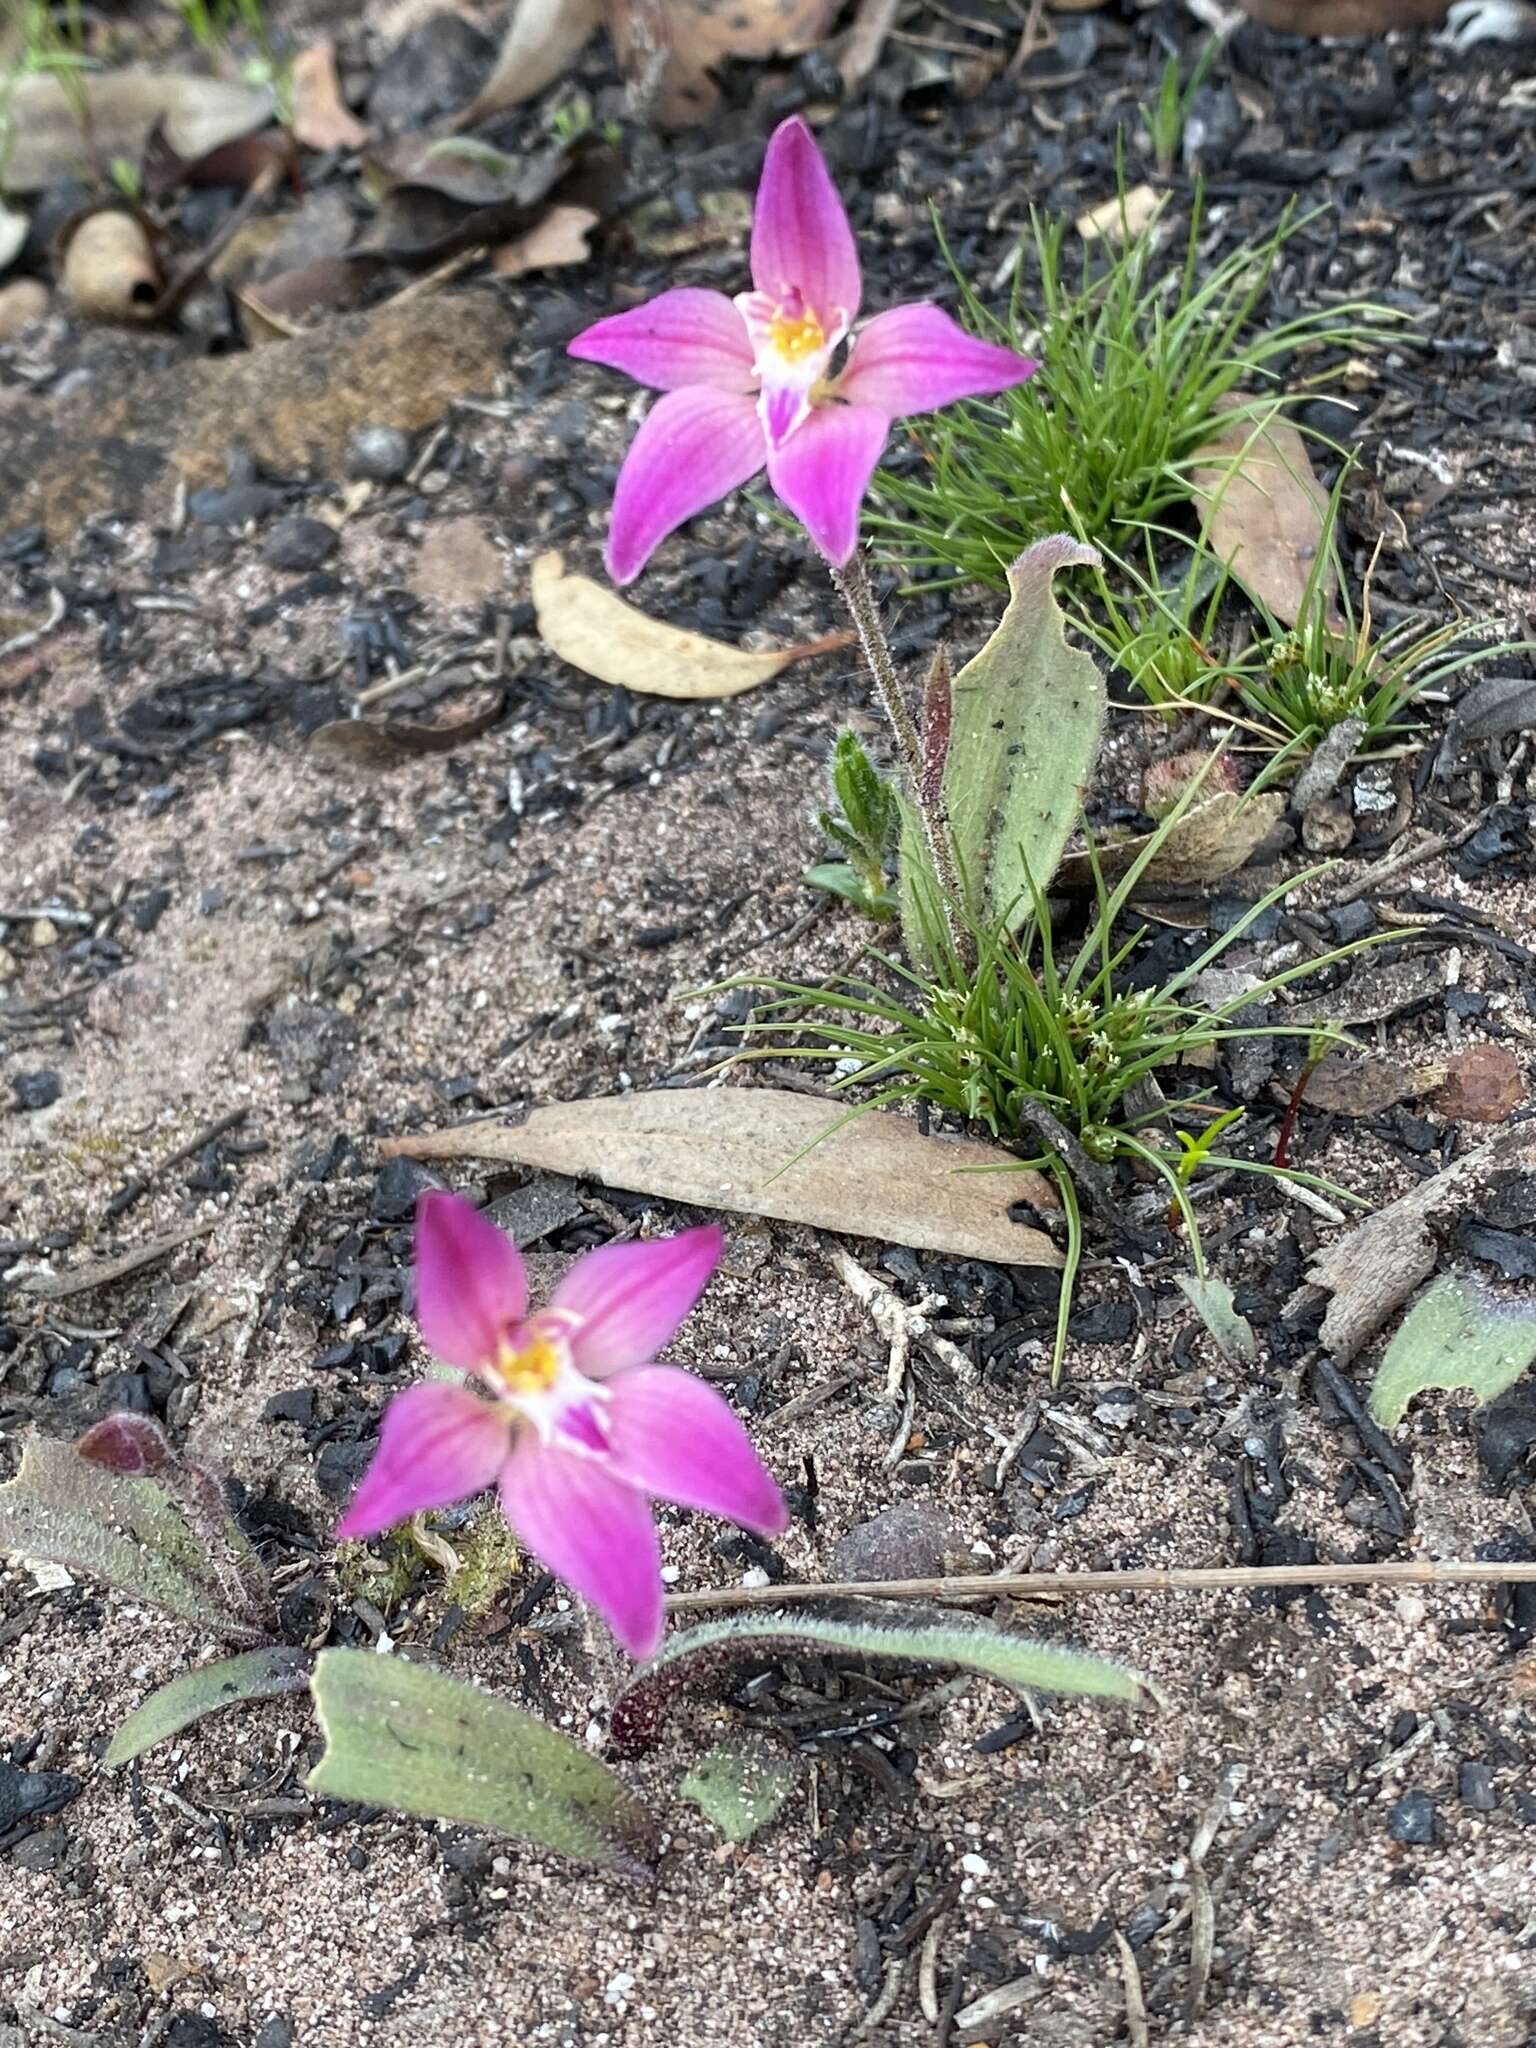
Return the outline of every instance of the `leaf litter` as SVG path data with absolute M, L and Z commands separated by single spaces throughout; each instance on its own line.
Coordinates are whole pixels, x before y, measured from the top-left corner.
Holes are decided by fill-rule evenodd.
M 755 653 L 728 647 L 697 633 L 654 620 L 592 579 L 569 571 L 558 551 L 546 551 L 533 563 L 531 589 L 539 632 L 556 655 L 596 679 L 641 693 L 685 700 L 726 699 L 757 687 L 794 664 L 850 645 L 855 635 L 842 629 L 793 648 Z
M 1063 1257 L 1045 1232 L 1010 1219 L 1010 1207 L 1022 1203 L 1050 1214 L 1057 1204 L 1049 1183 L 998 1148 L 967 1137 L 924 1134 L 913 1120 L 887 1110 L 853 1112 L 838 1101 L 767 1087 L 648 1090 L 535 1108 L 522 1124 L 476 1123 L 421 1136 L 383 1141 L 383 1155 L 421 1160 L 496 1160 L 545 1169 L 672 1200 L 1007 1264 L 1058 1267 Z

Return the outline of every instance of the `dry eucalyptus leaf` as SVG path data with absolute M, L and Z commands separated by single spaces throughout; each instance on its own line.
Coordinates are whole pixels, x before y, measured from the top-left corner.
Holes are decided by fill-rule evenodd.
M 1075 222 L 1076 231 L 1084 242 L 1104 240 L 1114 244 L 1126 243 L 1143 234 L 1153 223 L 1165 204 L 1166 196 L 1147 184 L 1139 184 L 1122 194 L 1118 193 L 1079 216 Z
M 839 0 L 732 0 L 728 6 L 717 0 L 612 0 L 610 25 L 620 62 L 628 78 L 641 80 L 662 52 L 664 56 L 653 111 L 661 125 L 679 127 L 695 124 L 715 112 L 721 96 L 711 73 L 728 59 L 760 60 L 807 51 L 828 34 L 839 10 Z
M 490 267 L 501 276 L 514 277 L 530 272 L 580 264 L 590 257 L 589 237 L 601 219 L 597 213 L 585 207 L 559 204 L 552 207 L 542 221 L 518 238 L 493 251 Z
M 354 116 L 342 101 L 337 73 L 334 42 L 325 37 L 293 56 L 291 78 L 294 102 L 293 133 L 302 145 L 318 151 L 361 149 L 368 139 L 368 128 Z
M 785 1090 L 746 1087 L 646 1091 L 537 1108 L 517 1127 L 485 1122 L 381 1144 L 383 1154 L 421 1159 L 495 1159 L 529 1165 L 677 1201 L 997 1263 L 1060 1267 L 1062 1256 L 1045 1232 L 1011 1221 L 1008 1210 L 1015 1202 L 1053 1211 L 1058 1200 L 1044 1177 L 1030 1170 L 997 1171 L 1012 1166 L 1012 1155 L 975 1139 L 923 1133 L 915 1122 L 890 1111 L 868 1110 L 839 1125 L 849 1106 Z
M 1204 537 L 1214 553 L 1230 566 L 1233 577 L 1285 625 L 1296 624 L 1323 535 L 1328 498 L 1312 469 L 1304 441 L 1293 426 L 1273 416 L 1266 422 L 1237 419 L 1195 456 L 1191 493 L 1200 501 Z M 1335 585 L 1330 569 L 1322 579 L 1322 595 L 1331 609 Z
M 851 96 L 875 70 L 881 58 L 887 38 L 895 25 L 902 0 L 860 0 L 838 59 L 838 69 L 845 96 Z
M 517 0 L 492 73 L 472 104 L 457 118 L 456 127 L 469 127 L 491 114 L 525 102 L 565 75 L 601 23 L 605 10 L 601 0 Z
M 1223 878 L 1240 868 L 1268 835 L 1283 813 L 1286 797 L 1277 791 L 1250 796 L 1223 791 L 1187 811 L 1170 829 L 1139 879 L 1146 884 L 1182 885 L 1201 884 Z M 1110 882 L 1125 874 L 1145 849 L 1152 834 L 1126 840 L 1101 843 L 1095 848 L 1099 873 Z M 1093 869 L 1085 853 L 1073 853 L 1064 858 L 1053 877 L 1053 886 L 1071 890 L 1089 889 L 1093 884 Z
M 596 679 L 641 693 L 687 700 L 731 698 L 767 681 L 795 662 L 848 645 L 854 636 L 844 631 L 788 649 L 756 653 L 730 648 L 697 633 L 653 620 L 589 578 L 566 572 L 561 554 L 553 550 L 538 557 L 532 567 L 531 592 L 541 635 L 556 655 Z
M 5 112 L 12 144 L 5 170 L 6 190 L 13 195 L 30 194 L 83 175 L 118 158 L 136 164 L 152 131 L 159 129 L 178 158 L 195 159 L 260 128 L 273 116 L 274 100 L 271 90 L 191 75 L 129 71 L 79 72 L 67 89 L 58 77 L 44 73 L 22 78 L 13 86 Z M 89 119 L 83 131 L 76 106 L 82 95 Z

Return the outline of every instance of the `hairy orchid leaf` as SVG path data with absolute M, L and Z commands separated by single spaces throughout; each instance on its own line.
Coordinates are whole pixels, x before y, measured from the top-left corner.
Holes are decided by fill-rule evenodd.
M 680 1790 L 729 1843 L 746 1842 L 772 1822 L 787 1803 L 801 1774 L 793 1758 L 757 1736 L 717 1744 L 702 1756 L 682 1781 Z
M 236 1703 L 305 1691 L 309 1683 L 310 1654 L 288 1645 L 271 1645 L 199 1666 L 185 1672 L 150 1694 L 117 1730 L 103 1760 L 109 1768 L 125 1764 L 209 1714 Z
M 267 1578 L 254 1549 L 228 1509 L 219 1481 L 207 1468 L 175 1451 L 161 1426 L 146 1415 L 119 1411 L 100 1420 L 73 1447 L 78 1457 L 122 1478 L 150 1480 L 167 1495 L 202 1547 L 206 1573 L 223 1603 L 264 1627 L 274 1622 Z
M 643 1876 L 655 1852 L 656 1830 L 652 1817 L 615 1774 L 569 1737 L 476 1687 L 404 1659 L 348 1649 L 323 1650 L 310 1682 L 325 1738 L 325 1751 L 305 1782 L 315 1793 L 404 1813 L 468 1823 L 631 1876 Z
M 1503 1393 L 1536 1359 L 1536 1309 L 1526 1302 L 1501 1300 L 1472 1280 L 1448 1276 L 1437 1281 L 1418 1298 L 1388 1346 L 1372 1386 L 1369 1403 L 1372 1418 L 1385 1429 L 1397 1425 L 1414 1395 L 1432 1387 L 1470 1390 L 1483 1404 Z
M 947 751 L 942 788 L 969 917 L 979 927 L 1018 920 L 1029 911 L 1032 890 L 1047 890 L 1077 818 L 1099 747 L 1108 698 L 1093 657 L 1068 643 L 1052 582 L 1060 569 L 1099 564 L 1098 552 L 1062 534 L 1035 543 L 1009 568 L 1010 602 L 989 641 L 953 678 Z M 920 833 L 909 810 L 902 845 L 903 916 L 908 938 L 921 937 L 924 916 L 915 893 L 932 886 Z
M 1139 1703 L 1149 1695 L 1147 1684 L 1127 1668 L 1087 1655 L 1033 1642 L 981 1623 L 935 1620 L 909 1613 L 897 1620 L 854 1621 L 802 1615 L 743 1615 L 699 1625 L 674 1637 L 618 1698 L 611 1719 L 610 1743 L 621 1754 L 637 1754 L 652 1745 L 671 1706 L 685 1689 L 725 1667 L 752 1658 L 765 1661 L 831 1653 L 915 1663 L 937 1663 L 991 1677 L 1016 1689 L 1079 1694 Z
M 236 1642 L 257 1643 L 270 1633 L 238 1596 L 228 1561 L 211 1557 L 205 1538 L 157 1480 L 127 1476 L 80 1456 L 69 1444 L 34 1438 L 26 1444 L 17 1476 L 0 1488 L 0 1549 L 85 1572 L 172 1615 Z

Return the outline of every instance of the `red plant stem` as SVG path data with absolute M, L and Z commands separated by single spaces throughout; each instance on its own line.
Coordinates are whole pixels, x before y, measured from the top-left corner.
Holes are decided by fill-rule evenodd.
M 1304 1065 L 1293 1089 L 1283 1116 L 1275 1147 L 1272 1164 L 1279 1170 L 1288 1166 L 1288 1150 L 1300 1105 L 1316 1065 L 1314 1061 Z

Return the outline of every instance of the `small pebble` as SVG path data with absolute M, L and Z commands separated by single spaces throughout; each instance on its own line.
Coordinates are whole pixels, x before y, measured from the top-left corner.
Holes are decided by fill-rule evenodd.
M 338 535 L 334 529 L 321 520 L 300 515 L 291 515 L 277 521 L 266 537 L 261 550 L 263 559 L 270 567 L 287 572 L 301 572 L 316 568 L 334 552 L 338 544 Z
M 1377 922 L 1374 910 L 1364 901 L 1356 901 L 1331 910 L 1327 913 L 1328 921 L 1336 939 L 1342 944 L 1357 940 L 1373 930 Z
M 1463 1804 L 1476 1811 L 1493 1811 L 1498 1803 L 1491 1767 L 1483 1763 L 1465 1762 L 1458 1767 L 1458 1793 Z
M 267 517 L 282 504 L 282 493 L 268 486 L 250 484 L 211 488 L 191 492 L 187 499 L 187 515 L 197 523 L 227 527 L 241 527 Z
M 412 450 L 407 436 L 398 429 L 386 426 L 370 426 L 359 429 L 352 435 L 348 450 L 348 470 L 355 477 L 381 483 L 393 482 L 403 478 L 410 466 Z
M 12 1090 L 18 1105 L 23 1111 L 38 1111 L 50 1107 L 58 1100 L 61 1090 L 60 1075 L 53 1069 L 40 1069 L 15 1075 L 12 1079 Z
M 1388 1817 L 1388 1833 L 1391 1840 L 1405 1846 L 1425 1846 L 1433 1843 L 1435 1834 L 1435 1803 L 1430 1794 L 1412 1790 L 1403 1794 L 1394 1804 Z

